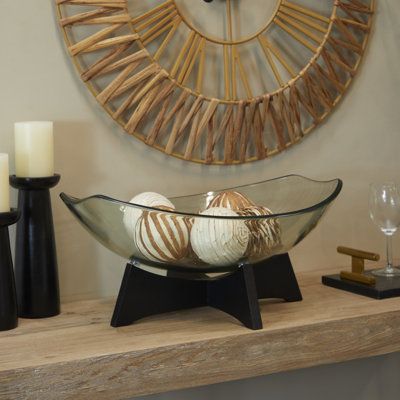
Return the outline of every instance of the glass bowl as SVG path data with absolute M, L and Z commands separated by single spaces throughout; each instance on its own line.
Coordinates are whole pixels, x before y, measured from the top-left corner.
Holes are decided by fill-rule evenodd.
M 80 199 L 61 193 L 62 200 L 85 228 L 104 246 L 143 269 L 163 275 L 175 274 L 193 279 L 210 279 L 235 272 L 243 264 L 255 264 L 275 255 L 286 253 L 302 240 L 316 225 L 331 203 L 341 191 L 342 181 L 338 179 L 327 181 L 316 181 L 297 175 L 286 176 L 248 185 L 200 194 L 170 198 L 175 208 L 167 207 L 154 208 L 122 201 L 102 195 L 96 195 Z

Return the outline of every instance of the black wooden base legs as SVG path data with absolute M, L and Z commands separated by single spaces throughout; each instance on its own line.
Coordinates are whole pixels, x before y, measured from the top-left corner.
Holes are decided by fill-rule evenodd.
M 145 271 L 131 264 L 127 265 L 112 318 L 111 325 L 115 327 L 128 325 L 141 318 L 156 314 L 203 306 L 210 306 L 221 310 L 233 316 L 250 329 L 262 329 L 262 324 L 258 300 L 262 298 L 279 298 L 289 301 L 298 301 L 303 300 L 288 254 L 273 257 L 266 261 L 255 265 L 245 265 L 232 274 L 216 280 L 206 281 L 181 279 L 156 275 Z

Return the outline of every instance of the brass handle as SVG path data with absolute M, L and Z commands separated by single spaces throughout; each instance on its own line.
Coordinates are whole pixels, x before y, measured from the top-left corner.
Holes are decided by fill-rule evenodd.
M 364 251 L 341 246 L 340 245 L 337 249 L 338 252 L 342 254 L 348 255 L 352 257 L 352 272 L 362 274 L 364 271 L 364 261 L 365 259 L 374 261 L 378 261 L 380 257 L 379 254 Z
M 374 285 L 376 282 L 376 278 L 364 275 L 364 268 L 365 270 L 364 261 L 367 260 L 378 261 L 380 257 L 379 254 L 364 251 L 341 246 L 337 248 L 338 253 L 348 255 L 352 257 L 352 268 L 351 272 L 345 271 L 341 271 L 340 275 L 341 279 L 345 279 L 350 280 L 369 285 Z
M 352 272 L 345 271 L 341 271 L 340 274 L 340 278 L 343 279 L 353 281 L 367 285 L 371 286 L 375 285 L 376 281 L 374 277 Z
M 365 259 L 374 261 L 378 261 L 380 257 L 379 254 L 364 251 L 350 248 L 342 246 L 338 246 L 337 249 L 338 253 L 339 253 L 343 254 L 362 259 Z

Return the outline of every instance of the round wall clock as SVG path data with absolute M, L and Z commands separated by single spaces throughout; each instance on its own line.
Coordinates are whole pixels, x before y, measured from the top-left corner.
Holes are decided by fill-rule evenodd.
M 259 160 L 281 152 L 302 139 L 332 111 L 347 89 L 357 70 L 366 47 L 374 9 L 374 0 L 105 0 L 56 0 L 59 19 L 70 55 L 74 59 L 82 79 L 105 110 L 130 134 L 167 154 L 188 160 L 211 164 L 231 164 Z

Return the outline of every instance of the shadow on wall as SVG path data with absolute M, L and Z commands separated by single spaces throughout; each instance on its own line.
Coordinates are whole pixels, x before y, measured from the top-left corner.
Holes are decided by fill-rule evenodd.
M 63 300 L 68 300 L 62 293 L 74 293 L 74 299 L 81 298 L 88 298 L 98 295 L 98 291 L 102 284 L 101 275 L 98 267 L 100 255 L 96 243 L 84 230 L 78 223 L 59 197 L 60 193 L 64 191 L 73 195 L 79 195 L 91 192 L 93 183 L 102 179 L 96 167 L 97 160 L 93 155 L 96 150 L 96 143 L 90 135 L 90 124 L 83 121 L 75 122 L 71 121 L 56 121 L 55 126 L 55 154 L 56 172 L 61 174 L 61 182 L 52 192 L 52 200 L 58 256 L 60 287 Z M 79 281 L 79 287 L 78 292 L 76 286 L 77 277 Z
M 85 121 L 55 121 L 55 157 L 56 167 L 62 175 L 62 180 L 58 188 L 64 188 L 70 192 L 81 193 L 88 193 L 96 189 L 92 188 L 94 183 L 103 180 L 98 165 L 98 158 L 96 155 L 97 142 L 93 134 L 93 125 Z

